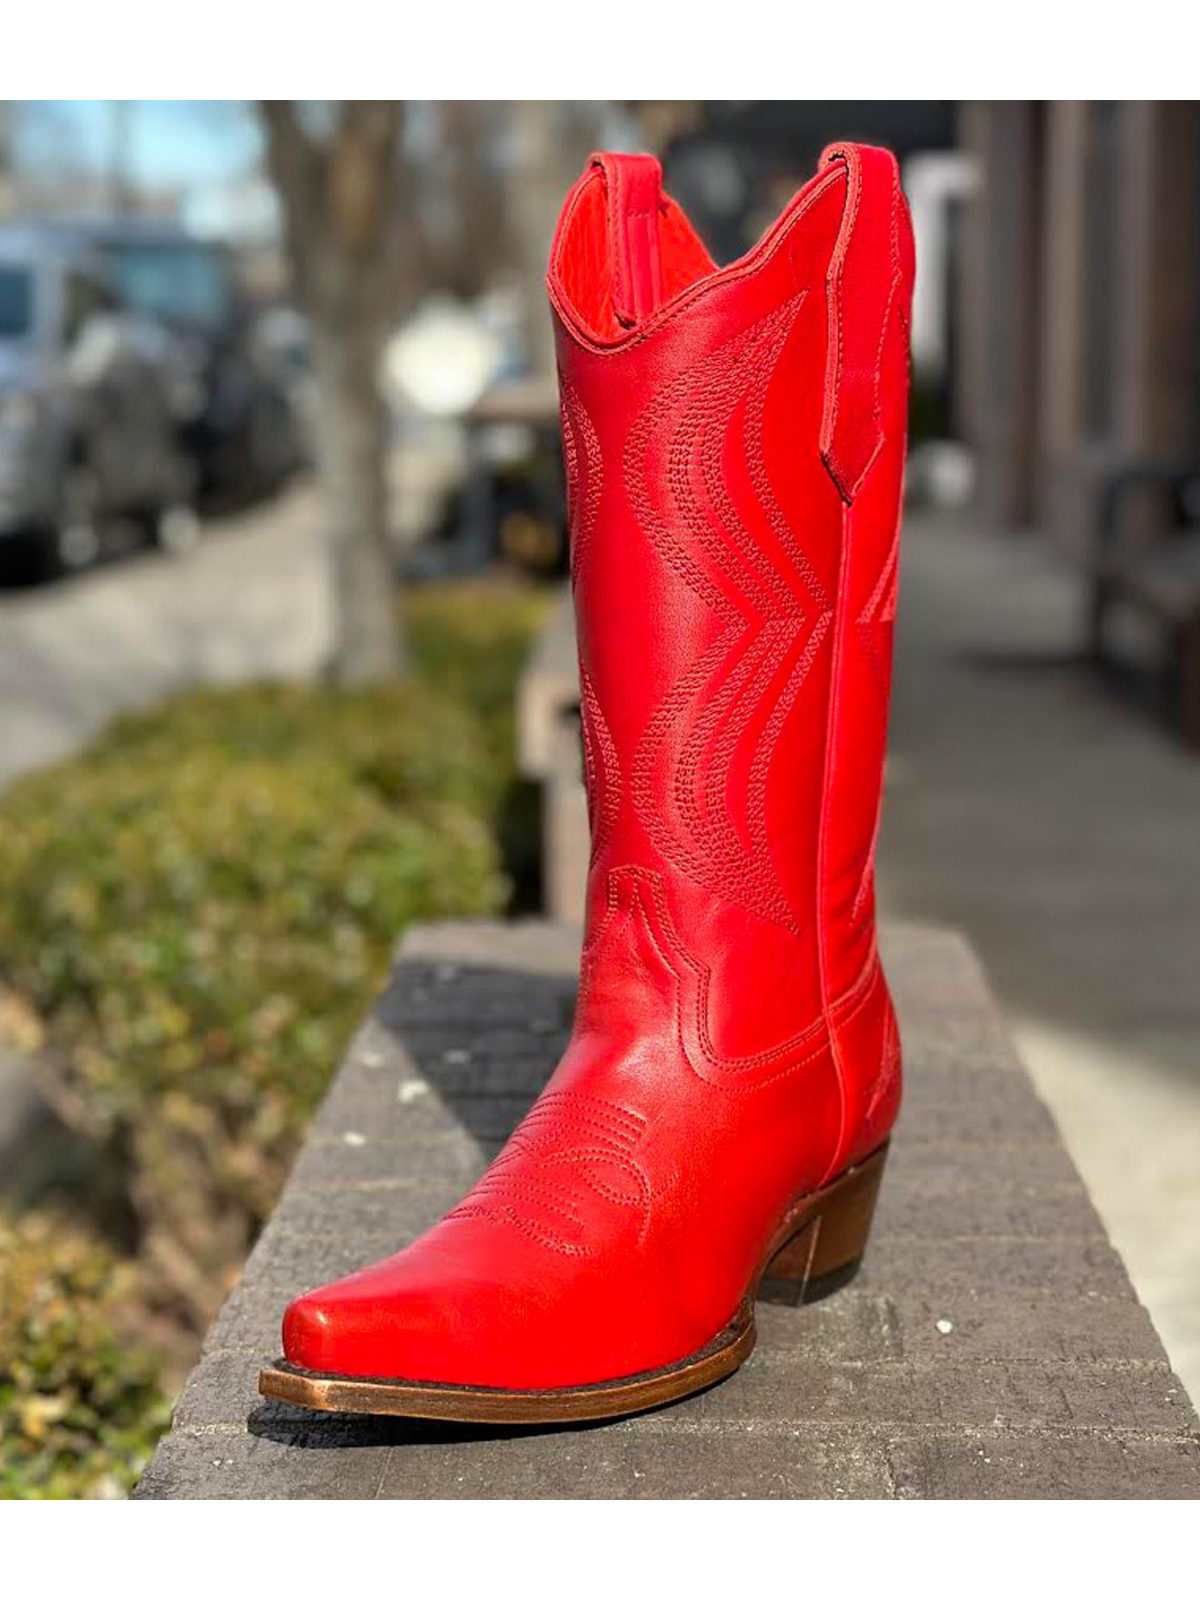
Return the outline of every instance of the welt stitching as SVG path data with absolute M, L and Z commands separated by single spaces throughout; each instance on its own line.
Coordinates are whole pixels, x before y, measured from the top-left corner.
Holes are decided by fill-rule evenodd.
M 582 1096 L 564 1094 L 551 1095 L 535 1104 L 525 1121 L 527 1127 L 534 1118 L 554 1117 L 556 1121 L 568 1118 L 579 1123 L 589 1123 L 602 1132 L 617 1138 L 636 1140 L 644 1130 L 644 1122 L 641 1126 L 623 1122 L 615 1115 L 609 1117 L 607 1104 Z
M 563 1165 L 607 1165 L 624 1171 L 628 1176 L 639 1178 L 644 1176 L 638 1163 L 629 1152 L 598 1143 L 578 1145 L 560 1149 L 554 1148 L 543 1158 L 547 1166 Z
M 895 581 L 899 555 L 900 507 L 889 549 L 878 582 L 856 623 L 856 631 L 865 649 L 878 688 L 881 726 L 879 762 L 882 768 L 887 727 L 887 708 L 890 683 L 890 665 L 883 662 L 873 625 L 880 620 L 874 614 Z M 898 229 L 900 198 L 898 169 L 893 172 L 890 219 L 890 236 L 892 271 L 888 299 L 881 324 L 874 374 L 874 404 L 879 441 L 859 478 L 856 488 L 864 481 L 884 442 L 880 393 L 880 382 L 885 342 L 895 306 L 900 279 Z M 871 836 L 862 865 L 858 888 L 846 918 L 852 922 L 857 919 L 871 890 L 875 856 L 882 815 L 882 787 L 877 800 Z
M 676 954 L 691 971 L 699 989 L 702 1003 L 698 1008 L 701 1019 L 698 1029 L 700 1046 L 713 1065 L 736 1060 L 735 1070 L 769 1062 L 818 1033 L 821 1026 L 820 1020 L 781 1044 L 751 1055 L 735 1058 L 721 1057 L 712 1045 L 707 1028 L 708 998 L 711 982 L 711 972 L 691 954 L 678 937 L 665 902 L 665 893 L 658 875 L 639 868 L 627 868 L 628 872 L 640 883 L 647 882 L 662 933 Z M 674 964 L 659 949 L 667 966 L 676 971 Z M 658 948 L 653 931 L 646 922 L 652 937 Z
M 721 1057 L 713 1047 L 707 1031 L 707 1001 L 709 974 L 705 969 L 699 980 L 701 997 L 696 1007 L 696 1042 L 709 1064 L 722 1073 L 743 1073 L 759 1065 L 767 1065 L 789 1053 L 791 1041 L 756 1054 L 737 1058 Z M 664 964 L 673 972 L 678 972 L 674 964 L 663 949 L 652 922 L 643 909 L 643 922 L 649 937 Z M 695 971 L 694 960 L 679 942 L 668 922 L 660 924 L 662 935 L 668 940 L 679 957 Z M 797 1069 L 819 1054 L 825 1041 L 817 1040 L 815 1049 L 789 1065 L 780 1076 Z M 821 1019 L 798 1038 L 814 1033 L 824 1025 Z M 677 1022 L 682 1020 L 683 995 L 679 990 Z M 686 1059 L 691 1060 L 680 1029 L 680 1042 Z M 652 892 L 656 897 L 661 891 L 661 884 L 653 883 Z M 763 1085 L 760 1081 L 748 1087 L 757 1088 Z M 722 1085 L 726 1087 L 746 1087 L 739 1085 Z
M 843 344 L 842 339 L 842 295 L 844 283 L 844 271 L 850 244 L 857 222 L 862 192 L 862 179 L 861 164 L 856 153 L 851 150 L 839 152 L 846 164 L 848 193 L 851 213 L 843 235 L 835 246 L 837 303 L 835 317 L 835 375 L 831 435 L 832 440 L 840 407 Z
M 897 1077 L 901 1063 L 900 1041 L 894 1016 L 890 1009 L 886 1013 L 880 1071 L 870 1094 L 863 1120 L 868 1124 Z
M 563 426 L 564 453 L 567 481 L 567 507 L 570 532 L 571 574 L 573 584 L 577 584 L 583 555 L 595 527 L 603 481 L 603 461 L 598 437 L 591 419 L 576 390 L 560 373 L 560 414 Z M 577 434 L 583 446 L 581 463 Z
M 710 387 L 719 395 L 730 392 L 730 366 L 749 359 L 751 412 L 761 433 L 766 387 L 804 298 L 803 289 L 782 306 L 726 341 L 690 373 L 684 374 L 653 400 L 631 429 L 625 454 L 629 496 L 640 523 L 660 555 L 740 638 L 754 626 L 679 546 L 653 502 L 645 475 L 645 458 L 657 426 L 669 416 L 679 396 L 684 405 L 670 444 L 668 480 L 675 508 L 728 583 L 750 604 L 729 564 L 732 553 L 698 512 L 686 470 L 692 444 L 716 406 L 708 397 Z M 676 837 L 655 803 L 653 773 L 661 746 L 730 646 L 724 637 L 674 686 L 647 725 L 635 755 L 631 794 L 642 821 L 663 854 L 686 876 L 796 933 L 800 929 L 776 878 L 766 845 L 765 819 L 751 818 L 752 836 L 759 847 L 734 867 L 729 866 L 729 837 L 713 840 L 695 804 L 693 790 L 697 746 L 705 729 L 696 729 L 674 774 L 675 803 L 694 835 L 690 841 Z M 764 467 L 750 459 L 752 488 L 760 507 L 817 605 L 824 599 L 824 588 L 782 514 Z M 724 764 L 753 712 L 753 705 L 738 712 L 715 749 L 714 760 Z M 762 776 L 749 795 L 753 803 L 765 805 L 765 770 L 760 746 L 754 769 Z M 737 700 L 737 682 L 718 695 L 716 717 Z M 736 680 L 753 670 L 753 660 L 744 658 L 735 672 Z M 798 680 L 787 689 L 784 715 L 801 687 Z M 807 651 L 796 667 L 801 681 L 812 657 Z M 739 403 L 735 394 L 726 414 L 731 421 Z M 713 705 L 702 716 L 714 721 Z
M 569 1243 L 519 1210 L 521 1201 L 555 1214 L 578 1227 L 587 1227 L 587 1220 L 567 1204 L 564 1189 L 549 1176 L 552 1168 L 574 1168 L 576 1179 L 611 1204 L 646 1210 L 638 1236 L 644 1239 L 653 1192 L 643 1168 L 628 1152 L 644 1132 L 646 1121 L 640 1114 L 578 1091 L 554 1091 L 536 1104 L 489 1171 L 451 1216 L 483 1216 L 500 1225 L 510 1224 L 539 1244 L 570 1254 L 591 1254 L 590 1248 Z M 637 1184 L 639 1195 L 631 1196 L 608 1183 L 592 1169 L 607 1166 L 623 1172 Z M 541 1176 L 505 1170 L 517 1159 L 541 1163 Z M 562 1148 L 555 1145 L 564 1133 L 581 1135 L 592 1143 Z
M 586 787 L 592 826 L 591 861 L 597 860 L 609 841 L 620 811 L 621 793 L 621 770 L 616 748 L 589 675 L 580 665 L 582 723 Z
M 569 1243 L 541 1228 L 529 1219 L 514 1211 L 512 1207 L 487 1203 L 463 1202 L 456 1210 L 455 1215 L 463 1218 L 475 1216 L 500 1224 L 513 1226 L 536 1243 L 562 1254 L 574 1256 L 589 1256 L 594 1253 L 589 1247 Z
M 561 1193 L 552 1186 L 531 1178 L 517 1178 L 502 1175 L 498 1177 L 487 1174 L 465 1202 L 498 1204 L 510 1197 L 517 1200 L 526 1199 L 578 1226 L 582 1226 L 584 1220 L 579 1213 L 562 1203 Z
M 601 1111 L 606 1115 L 626 1122 L 632 1125 L 630 1129 L 631 1135 L 639 1135 L 648 1126 L 647 1119 L 642 1114 L 614 1102 L 608 1101 L 582 1091 L 565 1089 L 547 1092 L 537 1104 L 543 1109 L 552 1104 L 571 1102 L 578 1104 L 589 1110 Z
M 550 1106 L 560 1106 L 564 1101 L 581 1107 L 587 1115 L 591 1110 L 627 1124 L 618 1132 L 627 1138 L 634 1139 L 640 1138 L 648 1125 L 644 1116 L 635 1110 L 630 1110 L 611 1101 L 603 1101 L 593 1094 L 588 1094 L 578 1090 L 553 1090 L 548 1094 L 544 1094 L 534 1109 L 549 1113 Z
M 880 381 L 885 341 L 900 281 L 898 241 L 898 216 L 899 186 L 898 169 L 894 168 L 891 188 L 890 237 L 891 274 L 888 297 L 882 317 L 873 373 L 873 412 L 877 433 L 876 443 L 853 485 L 852 494 L 857 494 L 880 453 L 884 442 L 880 393 Z
M 537 1116 L 541 1123 L 552 1118 L 554 1126 L 551 1131 L 555 1136 L 564 1129 L 581 1133 L 601 1143 L 608 1142 L 608 1146 L 617 1154 L 624 1154 L 629 1145 L 620 1142 L 620 1137 L 610 1133 L 605 1125 L 581 1114 L 568 1111 L 539 1111 L 536 1106 L 529 1116 Z M 533 1149 L 539 1137 L 544 1139 L 546 1135 L 535 1130 L 528 1135 L 530 1139 L 529 1150 Z

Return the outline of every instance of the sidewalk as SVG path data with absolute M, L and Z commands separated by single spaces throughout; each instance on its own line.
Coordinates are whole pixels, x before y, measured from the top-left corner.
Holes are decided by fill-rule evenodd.
M 1194 1396 L 1200 1395 L 1200 766 L 1139 712 L 1115 699 L 1078 660 L 1081 586 L 1077 574 L 1059 568 L 1047 543 L 1035 537 L 987 535 L 968 522 L 910 518 L 906 533 L 886 817 L 880 851 L 880 900 L 884 915 L 954 923 L 974 942 L 996 989 L 1009 1027 L 1180 1374 Z
M 167 694 L 199 683 L 248 680 L 264 676 L 309 677 L 327 656 L 332 637 L 315 489 L 303 483 L 253 509 L 209 523 L 196 549 L 176 558 L 154 552 L 106 565 L 74 578 L 29 589 L 0 589 L 0 704 L 4 705 L 0 760 L 0 787 L 26 770 L 66 757 L 88 742 L 117 713 L 155 702 Z

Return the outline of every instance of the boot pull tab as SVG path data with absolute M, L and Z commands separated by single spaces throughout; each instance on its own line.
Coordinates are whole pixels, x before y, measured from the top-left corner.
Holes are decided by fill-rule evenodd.
M 887 320 L 897 306 L 906 317 L 912 278 L 912 243 L 896 160 L 888 150 L 851 144 L 830 145 L 822 155 L 819 171 L 843 164 L 848 182 L 842 219 L 827 277 L 828 341 L 824 408 L 820 446 L 823 460 L 845 502 L 851 503 L 883 440 L 880 395 L 881 366 Z
M 664 298 L 659 221 L 663 203 L 661 165 L 654 156 L 610 153 L 596 153 L 590 159 L 590 165 L 602 170 L 607 188 L 607 206 L 612 264 L 612 298 L 614 314 L 623 326 L 629 328 L 651 315 Z

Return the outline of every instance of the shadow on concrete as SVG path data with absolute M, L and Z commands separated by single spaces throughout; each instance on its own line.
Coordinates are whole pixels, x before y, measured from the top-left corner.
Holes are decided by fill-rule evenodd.
M 496 1440 L 510 1441 L 553 1434 L 590 1432 L 607 1426 L 618 1418 L 536 1425 L 487 1425 L 441 1422 L 410 1418 L 313 1414 L 271 1403 L 260 1407 L 246 1420 L 249 1434 L 297 1449 L 336 1450 L 362 1448 L 378 1449 L 422 1445 L 463 1445 Z
M 562 1434 L 591 1433 L 627 1419 L 619 1416 L 540 1424 L 479 1424 L 444 1422 L 414 1418 L 314 1413 L 275 1402 L 264 1402 L 246 1418 L 249 1434 L 297 1449 L 335 1450 L 392 1448 L 425 1445 L 464 1445 L 493 1441 L 515 1442 L 521 1439 Z M 669 1412 L 705 1391 L 700 1389 L 639 1411 L 639 1416 Z
M 395 982 L 375 1012 L 377 1022 L 393 1036 L 446 1107 L 489 1159 L 505 1142 L 545 1084 L 567 1044 L 574 1014 L 576 987 L 574 980 L 523 972 L 516 1007 L 511 970 L 412 960 L 403 963 Z

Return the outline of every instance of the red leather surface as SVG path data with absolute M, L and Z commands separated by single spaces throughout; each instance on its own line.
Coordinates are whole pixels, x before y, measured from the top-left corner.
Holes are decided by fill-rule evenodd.
M 548 278 L 557 325 L 592 853 L 580 994 L 572 1042 L 543 1096 L 484 1178 L 450 1215 L 402 1253 L 298 1301 L 285 1318 L 285 1352 L 299 1366 L 345 1373 L 533 1389 L 598 1381 L 673 1363 L 706 1344 L 733 1317 L 785 1208 L 879 1144 L 893 1125 L 900 1099 L 900 1040 L 875 945 L 873 867 L 886 730 L 904 446 L 912 244 L 892 157 L 847 144 L 827 151 L 817 174 L 748 257 L 716 272 L 647 157 L 596 157 L 565 205 Z

